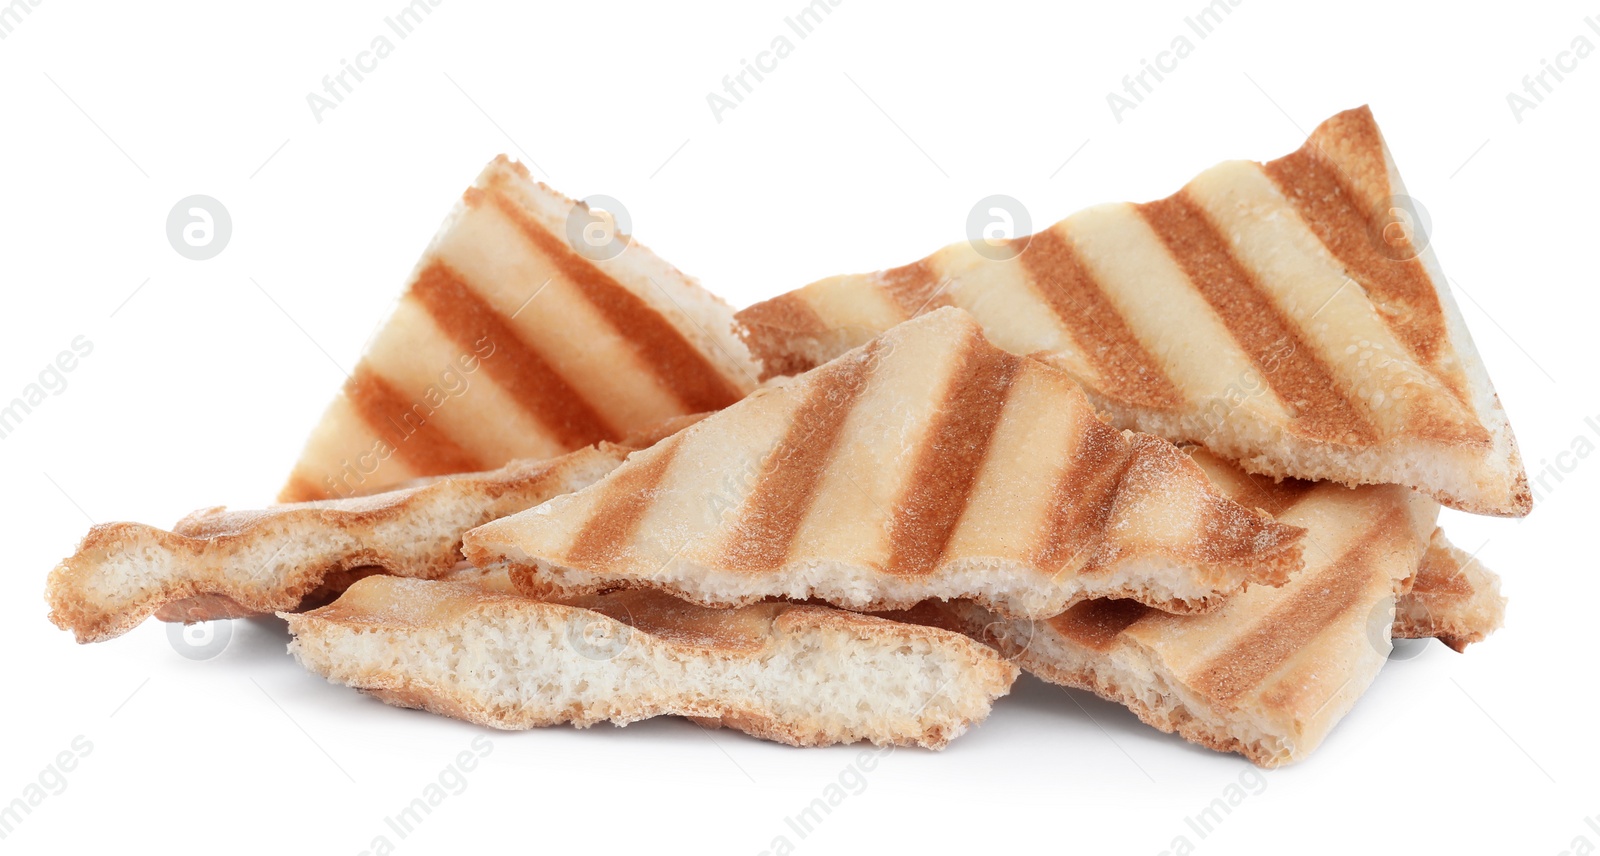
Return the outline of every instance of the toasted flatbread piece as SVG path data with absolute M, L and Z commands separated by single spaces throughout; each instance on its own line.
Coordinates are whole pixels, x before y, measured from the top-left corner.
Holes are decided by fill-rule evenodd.
M 733 329 L 731 308 L 615 228 L 614 212 L 605 215 L 529 179 L 526 169 L 502 156 L 487 166 L 424 253 L 402 298 L 314 432 L 279 499 L 288 502 L 341 497 L 387 489 L 417 477 L 490 470 L 514 459 L 546 459 L 600 441 L 615 441 L 674 416 L 717 409 L 743 397 L 755 385 L 755 367 Z
M 569 596 L 622 586 L 655 588 L 708 606 L 742 606 L 768 597 L 813 598 L 855 609 L 901 609 L 928 598 L 972 598 L 1008 615 L 1049 617 L 1084 597 L 1128 597 L 1173 611 L 1205 610 L 1250 582 L 1277 585 L 1300 563 L 1300 531 L 1224 498 L 1182 452 L 1159 438 L 1116 431 L 1098 419 L 1077 385 L 1059 369 L 996 349 L 964 311 L 948 309 L 923 316 L 785 385 L 762 390 L 639 454 L 595 486 L 474 530 L 464 538 L 464 554 L 477 566 L 509 562 L 518 587 L 532 597 Z
M 1449 542 L 1441 529 L 1434 532 L 1412 588 L 1399 602 L 1394 628 L 1395 638 L 1436 638 L 1460 653 L 1470 644 L 1481 641 L 1503 624 L 1506 599 L 1500 592 L 1500 579 L 1475 559 Z
M 252 511 L 202 510 L 182 519 L 171 532 L 134 522 L 95 525 L 73 554 L 51 571 L 47 592 L 53 623 L 74 632 L 79 642 L 101 641 L 123 634 L 154 613 L 171 622 L 238 617 L 313 606 L 329 601 L 356 579 L 379 572 L 427 579 L 447 572 L 459 562 L 461 537 L 469 529 L 595 482 L 622 462 L 630 448 L 606 443 L 546 461 L 519 461 L 489 472 L 433 479 L 424 484 L 368 496 L 290 504 Z
M 1396 599 L 1410 587 L 1434 531 L 1438 505 L 1422 494 L 1396 485 L 1349 488 L 1329 483 L 1282 482 L 1247 475 L 1199 450 L 1195 458 L 1213 480 L 1241 500 L 1270 508 L 1280 519 L 1306 528 L 1306 567 L 1281 588 L 1253 587 L 1205 615 L 1173 616 L 1127 600 L 1099 600 L 1078 604 L 1063 614 L 1041 622 L 1001 618 L 973 604 L 949 605 L 961 626 L 1045 680 L 1090 691 L 1127 706 L 1148 724 L 1217 750 L 1239 752 L 1260 766 L 1271 767 L 1301 759 L 1312 752 L 1367 688 L 1389 655 Z
M 747 341 L 769 375 L 795 373 L 819 364 L 918 314 L 951 304 L 972 311 L 994 343 L 1019 354 L 1038 354 L 1071 373 L 1115 425 L 1200 444 L 1261 474 L 1362 484 L 1397 483 L 1423 490 L 1454 509 L 1519 517 L 1531 510 L 1531 493 L 1509 423 L 1381 137 L 1366 107 L 1338 114 L 1319 126 L 1300 151 L 1264 164 L 1238 160 L 1213 166 L 1172 197 L 1140 205 L 1116 204 L 1093 207 L 1008 246 L 953 245 L 911 265 L 875 273 L 826 279 L 739 312 Z
M 469 584 L 372 576 L 357 583 L 332 605 L 307 613 L 283 615 L 295 637 L 290 650 L 311 670 L 399 706 L 419 708 L 495 728 L 519 729 L 567 723 L 582 727 L 608 720 L 620 725 L 660 715 L 684 715 L 797 747 L 861 741 L 940 748 L 988 715 L 993 701 L 1008 692 L 1018 670 L 987 647 L 956 633 L 811 605 L 765 603 L 732 610 L 707 609 L 650 591 L 617 592 L 559 604 L 488 592 Z

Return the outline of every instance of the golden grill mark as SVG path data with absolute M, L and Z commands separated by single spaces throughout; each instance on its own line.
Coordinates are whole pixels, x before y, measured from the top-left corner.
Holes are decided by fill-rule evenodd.
M 685 413 L 718 410 L 742 398 L 741 392 L 671 323 L 645 301 L 586 259 L 576 253 L 565 241 L 547 231 L 520 206 L 500 192 L 491 191 L 486 194 L 497 209 L 515 223 L 530 242 L 640 356 L 642 362 L 680 402 Z
M 1055 227 L 1036 233 L 1021 258 L 1032 287 L 1071 334 L 1096 371 L 1106 394 L 1132 404 L 1162 409 L 1173 409 L 1182 403 L 1182 396 L 1136 337 L 1085 266 L 1081 263 L 1071 242 Z
M 1262 373 L 1275 393 L 1294 413 L 1290 428 L 1306 436 L 1345 443 L 1375 442 L 1377 434 L 1365 416 L 1344 396 L 1332 371 L 1318 359 L 1293 322 L 1275 307 L 1251 273 L 1233 256 L 1224 237 L 1185 192 L 1137 207 L 1140 213 L 1159 236 L 1195 288 L 1213 308 L 1234 339 Z
M 874 340 L 858 358 L 848 359 L 819 370 L 782 439 L 767 456 L 750 494 L 743 504 L 722 559 L 731 568 L 750 571 L 771 571 L 780 567 L 788 558 L 791 545 L 814 501 L 824 473 L 843 432 L 844 425 L 861 396 L 881 340 Z
M 487 372 L 520 407 L 536 419 L 562 447 L 572 450 L 599 440 L 618 440 L 622 433 L 605 422 L 576 389 L 569 385 L 537 351 L 528 346 L 502 315 L 479 296 L 460 275 L 442 262 L 435 261 L 421 272 L 411 291 L 444 333 L 461 349 L 476 350 L 486 339 L 494 348 L 493 355 L 482 362 Z
M 891 525 L 891 549 L 886 571 L 897 576 L 929 573 L 937 565 L 964 511 L 1002 413 L 1012 382 L 1023 367 L 1023 359 L 990 346 L 974 329 L 962 345 L 964 351 L 934 421 L 916 456 L 908 483 L 893 513 Z
M 395 456 L 418 475 L 432 475 L 474 472 L 488 467 L 466 450 L 431 417 L 433 410 L 427 403 L 410 401 L 400 389 L 379 374 L 365 361 L 361 361 L 344 387 L 344 393 L 363 421 L 392 448 Z

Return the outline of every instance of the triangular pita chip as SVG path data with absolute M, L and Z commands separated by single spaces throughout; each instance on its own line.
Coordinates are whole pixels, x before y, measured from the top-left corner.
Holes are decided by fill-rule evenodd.
M 280 505 L 261 510 L 204 509 L 182 519 L 170 532 L 135 522 L 94 525 L 75 553 L 51 571 L 47 592 L 53 623 L 73 631 L 80 642 L 102 641 L 123 634 L 153 614 L 170 621 L 193 621 L 271 613 L 325 604 L 357 579 L 379 572 L 411 577 L 436 578 L 459 563 L 461 535 L 475 526 L 536 505 L 552 497 L 591 484 L 621 463 L 631 448 L 606 443 L 546 461 L 517 461 L 490 472 L 429 479 L 421 484 L 367 496 Z
M 489 164 L 425 251 L 400 302 L 315 430 L 279 499 L 286 502 L 349 496 L 386 489 L 416 477 L 488 470 L 515 459 L 552 457 L 603 440 L 614 441 L 673 416 L 718 409 L 743 397 L 755 385 L 753 363 L 733 330 L 730 308 L 618 229 L 615 212 L 593 210 L 529 179 L 525 168 L 502 157 Z
M 1117 431 L 1099 420 L 1075 382 L 1054 367 L 995 348 L 965 312 L 949 308 L 923 316 L 785 385 L 765 389 L 640 453 L 595 486 L 474 530 L 464 540 L 466 557 L 479 567 L 509 561 L 519 588 L 533 596 L 591 592 L 621 586 L 656 588 L 710 606 L 743 605 L 768 597 L 813 598 L 855 609 L 902 608 L 928 598 L 971 597 L 1007 614 L 1048 618 L 1078 599 L 1120 595 L 1176 611 L 1205 610 L 1250 582 L 1277 584 L 1300 563 L 1300 532 L 1221 496 L 1183 452 L 1159 438 Z
M 1365 107 L 1340 113 L 1319 126 L 1301 150 L 1265 164 L 1233 160 L 1208 169 L 1174 196 L 1141 205 L 1113 204 L 1087 209 L 1037 234 L 1000 245 L 977 241 L 953 245 L 913 264 L 876 273 L 829 278 L 739 312 L 747 341 L 770 375 L 796 372 L 824 362 L 909 317 L 949 304 L 971 311 L 994 342 L 1017 353 L 1039 355 L 1072 373 L 1114 424 L 1205 446 L 1257 473 L 1358 484 L 1396 483 L 1416 487 L 1455 509 L 1520 517 L 1533 503 L 1513 433 L 1418 219 L 1370 112 Z

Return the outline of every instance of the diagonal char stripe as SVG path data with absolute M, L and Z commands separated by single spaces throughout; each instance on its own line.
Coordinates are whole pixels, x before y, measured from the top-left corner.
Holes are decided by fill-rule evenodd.
M 1182 404 L 1182 396 L 1140 343 L 1079 259 L 1070 241 L 1055 227 L 1036 233 L 1020 257 L 1033 288 L 1080 346 L 1100 377 L 1103 391 L 1130 404 L 1170 410 Z
M 491 377 L 530 415 L 536 419 L 565 448 L 577 448 L 599 440 L 619 440 L 623 434 L 609 424 L 569 385 L 537 351 L 530 347 L 500 313 L 482 299 L 458 273 L 437 260 L 422 271 L 411 291 L 437 324 L 465 353 L 473 351 L 486 339 L 495 351 L 481 363 Z
M 1256 687 L 1346 611 L 1360 601 L 1362 591 L 1371 581 L 1371 564 L 1386 551 L 1394 548 L 1394 534 L 1408 530 L 1405 512 L 1395 508 L 1384 515 L 1327 568 L 1303 584 L 1292 596 L 1285 598 L 1248 630 L 1242 630 L 1231 645 L 1201 666 L 1189 683 L 1202 695 L 1227 703 Z
M 1053 572 L 1059 570 L 1104 527 L 1123 475 L 1133 457 L 1116 430 L 1094 418 L 1089 418 L 1078 446 L 1058 478 L 1050 502 L 1050 511 L 1036 551 L 1036 565 Z
M 975 330 L 960 347 L 965 350 L 935 420 L 916 455 L 904 494 L 895 507 L 891 523 L 891 547 L 886 572 L 903 576 L 926 574 L 935 568 L 960 520 L 1004 408 L 1013 380 L 1023 368 L 1023 358 L 992 348 Z
M 686 413 L 720 410 L 743 396 L 687 338 L 648 303 L 571 249 L 562 239 L 546 230 L 518 205 L 495 189 L 486 195 L 503 214 L 515 223 L 536 249 L 569 281 L 639 355 L 643 363 L 658 376 L 663 388 L 679 399 Z
M 924 259 L 904 266 L 887 270 L 882 273 L 882 287 L 906 319 L 952 304 L 929 259 Z
M 1448 343 L 1443 312 L 1434 287 L 1419 258 L 1395 260 L 1380 252 L 1372 233 L 1371 212 L 1364 212 L 1337 169 L 1309 146 L 1263 165 L 1265 172 L 1315 235 L 1361 285 L 1373 302 L 1389 311 L 1379 313 L 1399 340 L 1424 364 L 1432 364 Z
M 606 483 L 606 494 L 598 499 L 596 507 L 604 511 L 590 517 L 575 536 L 567 553 L 567 561 L 579 567 L 602 565 L 614 561 L 630 547 L 645 516 L 653 505 L 663 481 L 681 443 L 681 438 L 675 435 L 651 448 L 648 459 L 636 465 L 617 470 Z
M 428 403 L 410 401 L 403 392 L 362 361 L 343 390 L 355 410 L 374 432 L 393 448 L 393 454 L 419 475 L 437 475 L 479 471 L 488 468 L 462 447 L 430 418 L 432 409 Z
M 1230 253 L 1225 239 L 1184 192 L 1138 206 L 1138 210 L 1167 247 L 1196 290 L 1204 297 L 1277 395 L 1295 413 L 1289 429 L 1313 438 L 1343 442 L 1374 442 L 1378 436 L 1365 416 L 1343 395 L 1332 371 L 1317 358 L 1294 324 L 1277 309 L 1249 271 Z
M 840 439 L 845 422 L 858 401 L 880 344 L 874 339 L 860 359 L 845 360 L 818 371 L 805 400 L 796 411 L 786 434 L 763 462 L 763 468 L 741 509 L 722 560 L 730 568 L 749 571 L 773 571 L 787 560 L 791 545 L 814 500 L 822 476 Z

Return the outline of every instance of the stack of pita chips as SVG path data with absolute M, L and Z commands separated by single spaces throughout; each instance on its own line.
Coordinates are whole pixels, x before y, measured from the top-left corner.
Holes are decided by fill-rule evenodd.
M 625 235 L 589 230 L 607 215 L 553 193 L 503 157 L 488 166 L 428 248 L 395 312 L 315 430 L 277 505 L 260 511 L 201 510 L 167 531 L 128 522 L 97 526 L 48 581 L 52 620 L 84 641 L 108 640 L 151 616 L 181 622 L 279 613 L 296 637 L 290 648 L 307 668 L 383 700 L 505 729 L 678 715 L 799 746 L 858 741 L 940 747 L 985 717 L 1021 670 L 1123 703 L 1148 724 L 1268 767 L 1301 759 L 1317 747 L 1372 681 L 1396 638 L 1439 638 L 1458 652 L 1498 628 L 1504 611 L 1497 578 L 1447 541 L 1435 524 L 1440 504 L 1477 513 L 1523 516 L 1532 503 L 1513 435 L 1460 316 L 1369 111 L 1360 108 L 1330 118 L 1299 151 L 1271 163 L 1222 163 L 1163 201 L 1091 208 L 995 253 L 959 243 L 902 268 L 826 279 L 737 313 Z

